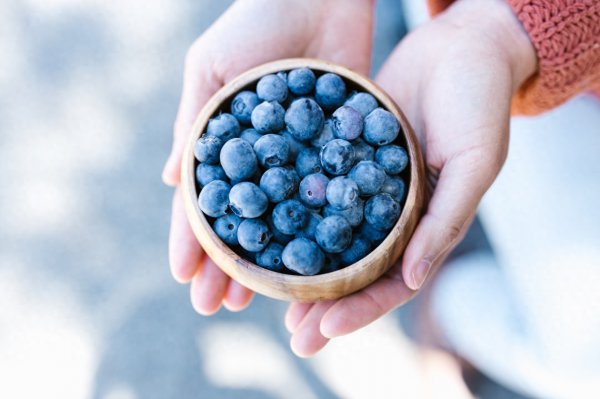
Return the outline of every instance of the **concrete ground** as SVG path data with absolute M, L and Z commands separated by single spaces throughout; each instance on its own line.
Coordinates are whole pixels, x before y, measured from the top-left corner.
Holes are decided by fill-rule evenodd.
M 169 275 L 166 246 L 170 214 L 171 190 L 160 183 L 161 168 L 170 148 L 171 132 L 181 86 L 182 64 L 186 48 L 230 2 L 226 1 L 190 0 L 175 2 L 166 0 L 142 1 L 6 0 L 0 3 L 0 174 L 3 184 L 0 194 L 0 388 L 1 398 L 97 398 L 101 399 L 164 398 L 346 398 L 421 397 L 432 390 L 415 347 L 402 330 L 398 311 L 356 334 L 332 342 L 322 353 L 310 360 L 297 359 L 290 351 L 282 319 L 287 304 L 258 296 L 248 310 L 237 315 L 222 311 L 208 319 L 195 314 L 189 302 L 187 287 L 178 285 Z M 399 11 L 378 13 L 376 65 L 402 33 Z M 392 5 L 393 0 L 380 2 L 380 7 Z M 443 389 L 443 377 L 435 382 Z

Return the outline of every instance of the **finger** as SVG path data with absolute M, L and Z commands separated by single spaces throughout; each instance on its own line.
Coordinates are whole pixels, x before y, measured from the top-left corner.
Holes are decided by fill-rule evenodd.
M 285 324 L 286 328 L 290 333 L 294 333 L 297 327 L 313 305 L 313 303 L 306 303 L 294 302 L 289 305 L 285 317 Z
M 175 280 L 181 283 L 188 283 L 196 273 L 202 257 L 203 252 L 189 224 L 185 211 L 180 189 L 176 189 L 173 199 L 171 224 L 169 240 L 169 259 L 171 272 Z
M 232 279 L 231 278 L 225 295 L 223 300 L 223 304 L 229 311 L 236 312 L 240 311 L 246 308 L 250 303 L 253 297 L 253 291 L 245 287 L 239 283 Z
M 177 115 L 173 133 L 173 142 L 171 151 L 162 173 L 162 178 L 165 184 L 173 186 L 177 185 L 180 180 L 180 169 L 183 152 L 189 133 L 197 116 L 204 105 L 208 100 L 221 86 L 222 82 L 213 72 L 211 61 L 208 56 L 203 56 L 203 52 L 200 46 L 195 45 L 190 48 L 187 55 L 185 63 L 182 94 Z
M 339 300 L 324 314 L 320 324 L 320 332 L 324 337 L 333 338 L 351 333 L 371 323 L 395 308 L 406 302 L 416 294 L 404 284 L 401 275 L 400 264 L 396 264 L 391 271 L 385 274 L 375 282 L 364 289 Z
M 426 213 L 420 221 L 405 251 L 403 258 L 403 276 L 406 283 L 411 289 L 416 290 L 420 288 L 435 265 L 440 262 L 443 255 L 449 252 L 460 240 L 464 235 L 475 214 L 478 205 L 483 195 L 490 185 L 498 172 L 499 168 L 489 164 L 478 150 L 473 152 L 464 152 L 446 162 L 442 170 Z
M 225 295 L 229 281 L 229 277 L 206 255 L 203 267 L 202 272 L 195 275 L 192 281 L 190 291 L 191 301 L 194 308 L 198 313 L 207 316 L 216 313 L 219 309 Z
M 322 317 L 336 301 L 322 301 L 314 304 L 303 319 L 292 336 L 290 344 L 292 350 L 298 357 L 309 357 L 315 354 L 325 346 L 329 340 L 320 333 L 320 323 Z

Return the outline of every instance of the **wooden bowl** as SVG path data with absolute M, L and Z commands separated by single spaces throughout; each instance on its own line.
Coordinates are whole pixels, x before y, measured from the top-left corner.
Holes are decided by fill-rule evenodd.
M 385 92 L 367 78 L 342 66 L 321 60 L 300 58 L 302 59 L 285 59 L 261 65 L 242 74 L 215 93 L 200 112 L 190 134 L 183 158 L 182 169 L 182 192 L 186 211 L 191 227 L 204 250 L 225 273 L 243 285 L 259 293 L 277 299 L 307 302 L 339 298 L 361 289 L 372 283 L 390 268 L 403 252 L 420 218 L 424 203 L 424 193 L 425 183 L 422 157 L 413 131 L 406 118 L 393 101 Z M 329 72 L 335 73 L 345 78 L 348 88 L 369 92 L 377 99 L 382 107 L 393 113 L 400 122 L 402 130 L 398 140 L 405 145 L 410 158 L 409 169 L 406 173 L 408 190 L 406 201 L 399 219 L 384 241 L 367 256 L 358 262 L 337 271 L 315 276 L 290 275 L 271 271 L 258 266 L 242 258 L 220 240 L 199 208 L 197 200 L 199 193 L 195 180 L 195 167 L 197 163 L 194 156 L 194 144 L 205 130 L 210 117 L 217 112 L 224 104 L 228 104 L 236 93 L 247 88 L 253 89 L 257 81 L 264 75 L 293 69 L 306 66 L 319 74 Z

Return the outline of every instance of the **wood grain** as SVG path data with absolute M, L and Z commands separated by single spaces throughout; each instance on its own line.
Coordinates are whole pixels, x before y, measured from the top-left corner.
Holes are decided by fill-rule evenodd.
M 339 65 L 316 59 L 299 58 L 281 60 L 261 65 L 242 74 L 219 90 L 207 103 L 201 111 L 189 135 L 182 162 L 182 191 L 187 215 L 193 231 L 204 250 L 226 274 L 250 289 L 262 294 L 276 299 L 309 302 L 338 298 L 359 290 L 372 283 L 390 268 L 403 252 L 413 232 L 422 213 L 425 199 L 425 185 L 423 161 L 414 132 L 404 115 L 390 97 L 370 80 L 357 73 Z M 267 74 L 300 67 L 308 67 L 316 71 L 333 72 L 354 83 L 357 88 L 370 93 L 379 101 L 382 106 L 394 114 L 400 122 L 410 159 L 410 178 L 405 204 L 399 220 L 384 241 L 366 257 L 354 264 L 334 272 L 315 276 L 304 276 L 290 275 L 269 271 L 241 258 L 218 238 L 198 206 L 197 200 L 199 193 L 196 188 L 195 179 L 195 160 L 193 152 L 195 143 L 204 131 L 210 117 L 238 92 Z

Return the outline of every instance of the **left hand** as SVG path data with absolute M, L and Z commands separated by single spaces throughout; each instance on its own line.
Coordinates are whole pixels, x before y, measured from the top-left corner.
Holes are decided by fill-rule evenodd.
M 481 199 L 501 169 L 507 153 L 511 98 L 520 84 L 536 70 L 536 56 L 528 37 L 510 8 L 503 0 L 463 0 L 455 3 L 445 12 L 412 33 L 400 43 L 383 67 L 376 80 L 398 103 L 415 129 L 424 154 L 430 181 L 434 187 L 426 213 L 420 221 L 406 249 L 403 258 L 378 280 L 361 291 L 335 301 L 326 301 L 313 304 L 291 303 L 286 316 L 286 326 L 292 334 L 291 348 L 298 356 L 311 356 L 324 347 L 330 338 L 350 333 L 367 325 L 412 298 L 466 233 Z

